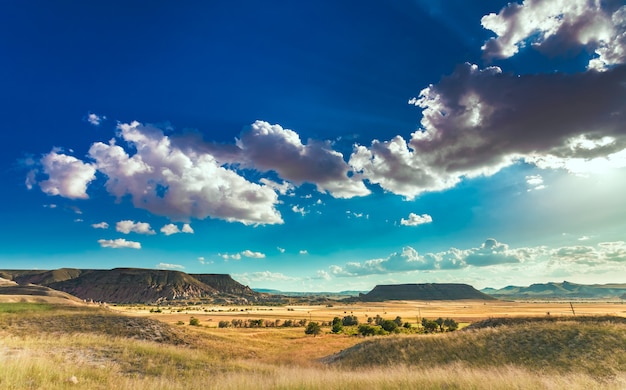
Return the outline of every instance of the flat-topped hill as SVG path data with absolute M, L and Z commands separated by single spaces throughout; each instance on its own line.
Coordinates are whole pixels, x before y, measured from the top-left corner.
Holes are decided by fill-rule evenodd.
M 169 302 L 179 300 L 206 300 L 212 302 L 237 303 L 246 303 L 259 301 L 264 295 L 256 292 L 232 279 L 230 275 L 212 274 L 202 274 L 192 275 L 180 271 L 130 268 L 117 268 L 109 270 L 77 269 L 64 268 L 55 270 L 6 270 L 0 271 L 0 275 L 21 285 L 34 284 L 47 287 L 68 293 L 85 300 L 115 303 L 154 303 Z
M 494 300 L 494 298 L 477 290 L 473 287 L 467 284 L 445 283 L 426 283 L 424 284 L 408 284 L 386 285 L 378 285 L 372 290 L 366 294 L 359 294 L 358 301 L 372 302 L 390 300 Z

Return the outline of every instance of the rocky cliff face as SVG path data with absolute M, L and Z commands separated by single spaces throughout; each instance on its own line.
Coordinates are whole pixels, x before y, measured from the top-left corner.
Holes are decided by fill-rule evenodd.
M 366 294 L 360 294 L 358 300 L 363 301 L 370 302 L 390 300 L 461 300 L 465 299 L 470 300 L 493 300 L 494 298 L 482 293 L 471 286 L 466 284 L 445 284 L 430 283 L 426 284 L 409 284 L 387 285 L 378 285 L 372 290 Z
M 1 271 L 5 275 L 21 285 L 35 284 L 45 286 L 68 293 L 86 300 L 115 303 L 161 303 L 179 300 L 206 300 L 222 303 L 238 303 L 243 304 L 253 301 L 258 301 L 262 295 L 239 283 L 232 279 L 230 275 L 208 274 L 191 275 L 180 271 L 127 268 L 118 268 L 110 270 L 96 270 L 62 269 L 47 271 Z

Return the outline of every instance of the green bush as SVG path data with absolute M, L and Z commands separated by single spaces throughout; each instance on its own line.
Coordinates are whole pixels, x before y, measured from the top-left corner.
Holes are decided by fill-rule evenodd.
M 343 330 L 343 325 L 342 320 L 338 317 L 334 317 L 332 323 L 332 327 L 331 332 L 334 333 L 341 333 Z
M 364 324 L 358 326 L 358 333 L 363 336 L 385 335 L 389 333 L 382 328 L 382 327 L 375 325 L 375 326 Z
M 398 325 L 395 321 L 389 320 L 383 320 L 380 326 L 386 331 L 389 332 L 393 332 L 397 330 L 398 326 Z
M 359 323 L 358 319 L 356 316 L 352 315 L 347 315 L 349 316 L 345 316 L 342 321 L 343 326 L 349 326 L 358 325 Z
M 192 317 L 191 317 L 189 321 L 189 325 L 194 326 L 200 326 L 200 322 L 198 318 Z
M 320 334 L 321 332 L 321 328 L 318 322 L 309 322 L 305 330 L 305 334 L 309 335 L 313 335 L 314 337 Z

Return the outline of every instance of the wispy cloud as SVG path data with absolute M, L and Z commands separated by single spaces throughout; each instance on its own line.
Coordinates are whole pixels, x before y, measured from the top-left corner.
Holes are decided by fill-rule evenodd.
M 86 119 L 89 123 L 95 126 L 99 126 L 106 118 L 106 116 L 100 116 L 96 114 L 92 113 L 89 113 Z
M 543 177 L 540 175 L 530 175 L 525 177 L 528 187 L 529 187 L 527 191 L 540 190 L 544 189 L 545 187 Z
M 256 272 L 239 274 L 235 274 L 235 277 L 240 280 L 247 284 L 251 282 L 265 282 L 288 281 L 294 281 L 299 280 L 299 278 L 288 276 L 282 273 L 267 271 L 263 271 L 259 272 Z
M 120 238 L 121 239 L 107 240 L 103 239 L 97 240 L 101 247 L 106 248 L 124 248 L 141 249 L 141 244 L 138 242 L 130 241 Z
M 291 208 L 294 213 L 302 214 L 301 215 L 303 216 L 307 214 L 306 209 L 305 211 L 304 207 L 300 207 L 297 205 L 295 205 Z
M 177 270 L 181 270 L 185 269 L 184 265 L 176 264 L 164 263 L 162 262 L 158 264 L 157 263 L 156 268 L 160 269 Z
M 232 254 L 219 254 L 219 256 L 226 260 L 231 259 L 235 260 L 239 260 L 243 257 L 259 259 L 265 258 L 266 256 L 265 254 L 261 252 L 257 252 L 249 250 L 245 250 L 243 251 L 238 253 Z
M 106 222 L 101 222 L 99 223 L 95 223 L 91 225 L 93 228 L 98 229 L 107 229 L 109 228 L 109 224 Z

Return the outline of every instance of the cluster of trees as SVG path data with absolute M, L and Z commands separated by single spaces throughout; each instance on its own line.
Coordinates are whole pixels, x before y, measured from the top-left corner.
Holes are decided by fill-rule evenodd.
M 433 333 L 438 331 L 441 332 L 450 331 L 454 331 L 458 329 L 458 323 L 454 320 L 450 318 L 444 319 L 440 317 L 435 320 L 429 320 L 425 318 L 422 319 L 422 326 L 426 333 Z
M 412 326 L 407 322 L 404 323 L 399 315 L 394 320 L 385 319 L 378 315 L 374 318 L 370 317 L 367 320 L 368 324 L 359 324 L 358 317 L 351 315 L 342 318 L 335 317 L 331 324 L 331 333 L 341 333 L 344 326 L 358 326 L 358 333 L 365 336 L 370 335 L 377 335 L 393 333 L 397 333 L 401 327 L 409 328 Z
M 258 319 L 233 319 L 230 321 L 227 320 L 219 321 L 218 326 L 220 328 L 227 328 L 231 327 L 238 328 L 255 328 L 268 327 L 266 328 L 275 327 L 303 327 L 307 325 L 308 320 L 304 319 L 299 320 L 295 320 L 289 319 L 284 321 L 284 322 L 279 319 L 274 320 Z
M 452 331 L 458 329 L 458 323 L 454 320 L 450 318 L 443 319 L 441 317 L 434 320 L 423 318 L 421 322 L 421 327 L 414 327 L 408 322 L 403 322 L 402 318 L 398 316 L 394 319 L 385 319 L 378 315 L 374 317 L 369 317 L 366 324 L 360 324 L 358 318 L 353 315 L 349 315 L 342 317 L 334 317 L 331 322 L 316 322 L 305 319 L 297 320 L 290 319 L 283 321 L 279 319 L 272 320 L 262 319 L 236 319 L 219 321 L 218 328 L 259 328 L 264 327 L 268 328 L 279 327 L 305 327 L 305 334 L 316 336 L 322 332 L 322 327 L 327 326 L 331 326 L 331 332 L 335 334 L 344 333 L 344 327 L 350 327 L 348 334 L 358 334 L 363 336 L 380 335 L 387 335 L 393 333 L 407 332 L 414 333 L 428 333 Z M 190 325 L 199 325 L 199 321 L 193 316 L 190 321 Z
M 454 320 L 450 318 L 444 319 L 440 317 L 435 320 L 422 319 L 421 329 L 412 327 L 410 323 L 401 321 L 403 319 L 399 316 L 392 320 L 383 318 L 379 315 L 373 318 L 369 317 L 366 324 L 360 324 L 356 316 L 351 315 L 341 318 L 336 316 L 330 324 L 331 328 L 331 332 L 336 334 L 344 332 L 344 327 L 348 326 L 353 327 L 358 326 L 356 333 L 363 336 L 386 335 L 393 333 L 408 332 L 422 332 L 427 333 L 453 331 L 458 329 L 458 323 Z M 319 323 L 310 322 L 305 332 L 307 334 L 316 336 L 321 333 L 321 327 Z

